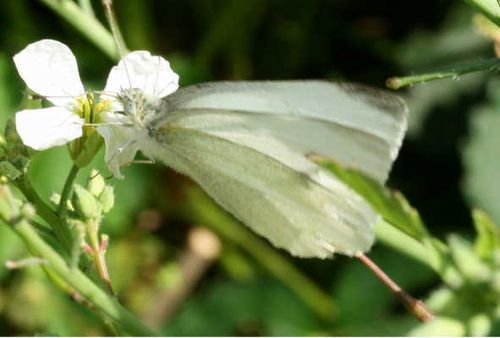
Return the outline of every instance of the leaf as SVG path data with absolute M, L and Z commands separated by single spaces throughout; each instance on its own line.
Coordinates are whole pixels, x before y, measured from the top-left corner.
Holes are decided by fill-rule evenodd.
M 407 334 L 409 336 L 464 336 L 466 333 L 466 329 L 463 323 L 457 320 L 450 318 L 443 317 L 439 317 L 432 321 L 419 326 L 414 329 Z
M 449 237 L 449 243 L 450 251 L 456 266 L 462 274 L 464 276 L 470 281 L 475 282 L 485 282 L 490 280 L 493 273 L 488 266 L 475 252 L 469 243 L 457 235 L 453 235 Z
M 315 155 L 310 157 L 314 161 L 340 179 L 366 200 L 386 221 L 413 238 L 420 241 L 430 236 L 417 211 L 412 207 L 401 193 L 390 191 L 373 179 L 354 169 L 345 168 L 329 159 Z
M 475 228 L 477 232 L 477 236 L 474 244 L 476 253 L 482 258 L 487 259 L 491 258 L 494 251 L 500 249 L 500 227 L 491 219 L 489 215 L 482 211 L 478 209 L 474 209 L 472 213 Z

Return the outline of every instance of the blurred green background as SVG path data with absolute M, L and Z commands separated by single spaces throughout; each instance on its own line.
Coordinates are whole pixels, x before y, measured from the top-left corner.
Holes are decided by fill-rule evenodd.
M 135 165 L 124 170 L 125 181 L 111 180 L 116 187 L 116 206 L 106 219 L 102 231 L 111 236 L 108 257 L 113 283 L 123 303 L 147 321 L 154 322 L 167 335 L 405 335 L 417 332 L 420 324 L 404 310 L 395 297 L 359 262 L 340 256 L 332 260 L 296 259 L 271 247 L 221 211 L 189 180 L 160 165 Z M 423 0 L 414 2 L 387 0 L 363 1 L 331 0 L 115 0 L 115 9 L 129 49 L 146 49 L 166 57 L 185 85 L 210 80 L 272 79 L 330 79 L 360 82 L 382 87 L 386 78 L 393 75 L 412 74 L 494 55 L 491 42 L 478 34 L 473 22 L 474 11 L 461 1 L 445 0 Z M 391 175 L 389 186 L 403 192 L 420 213 L 434 235 L 443 239 L 452 232 L 472 237 L 471 207 L 482 207 L 500 223 L 500 127 L 498 79 L 494 74 L 482 73 L 415 86 L 401 93 L 407 100 L 411 112 L 409 133 Z M 77 57 L 82 79 L 88 88 L 101 89 L 113 62 L 62 19 L 37 0 L 1 1 L 0 21 L 0 121 L 3 126 L 19 107 L 24 87 L 13 66 L 12 56 L 30 43 L 43 38 L 52 38 L 67 44 Z M 93 314 L 70 300 L 49 283 L 38 267 L 9 271 L 0 264 L 0 335 L 56 334 L 61 335 L 96 335 L 109 333 Z M 424 298 L 440 284 L 438 277 L 427 268 L 382 245 L 375 245 L 370 255 L 390 275 L 415 296 Z M 65 147 L 37 154 L 30 169 L 34 184 L 47 200 L 52 191 L 60 192 L 71 163 Z M 199 226 L 211 229 L 222 246 L 215 260 L 204 260 L 191 277 L 192 287 L 168 310 L 161 303 L 187 285 L 180 277 L 193 255 L 186 238 Z M 27 257 L 24 246 L 11 230 L 0 223 L 0 262 Z M 96 16 L 103 19 L 100 1 L 93 1 Z M 500 335 L 500 328 L 496 324 L 490 333 Z M 102 160 L 97 159 L 93 166 L 103 169 Z M 80 174 L 80 182 L 85 180 L 88 171 Z M 455 332 L 452 324 L 447 334 Z

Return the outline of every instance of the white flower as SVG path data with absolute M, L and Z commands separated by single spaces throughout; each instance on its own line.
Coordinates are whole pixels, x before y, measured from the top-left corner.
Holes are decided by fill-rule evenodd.
M 75 113 L 78 103 L 78 98 L 85 98 L 85 91 L 79 75 L 76 59 L 72 52 L 66 45 L 54 40 L 44 39 L 29 45 L 13 58 L 19 74 L 29 88 L 36 93 L 46 98 L 56 106 L 54 107 L 39 109 L 30 109 L 19 111 L 16 115 L 16 128 L 21 138 L 25 144 L 37 150 L 43 150 L 66 143 L 82 136 L 82 128 L 85 121 Z
M 37 150 L 43 150 L 67 143 L 82 136 L 85 120 L 78 114 L 82 104 L 87 98 L 84 88 L 79 76 L 76 59 L 69 48 L 58 41 L 46 39 L 30 44 L 13 58 L 20 75 L 30 89 L 53 103 L 54 107 L 39 109 L 28 109 L 20 111 L 16 114 L 16 125 L 18 133 L 25 144 Z M 98 109 L 101 114 L 98 122 L 103 123 L 96 129 L 104 139 L 106 148 L 105 157 L 108 167 L 116 177 L 122 178 L 119 168 L 132 162 L 140 146 L 138 142 L 144 132 L 133 113 L 139 110 L 147 113 L 147 107 L 123 107 L 123 95 L 137 89 L 139 99 L 147 98 L 148 102 L 156 102 L 177 90 L 179 77 L 170 67 L 169 63 L 161 57 L 152 55 L 146 51 L 135 51 L 125 56 L 110 72 L 102 98 L 106 100 Z M 112 112 L 100 112 L 102 107 L 111 107 Z M 135 105 L 136 100 L 127 100 Z
M 148 51 L 136 51 L 128 54 L 112 69 L 108 77 L 103 97 L 108 98 L 114 111 L 123 113 L 124 109 L 126 114 L 114 113 L 104 114 L 103 121 L 107 124 L 98 127 L 98 131 L 105 140 L 105 160 L 113 175 L 118 178 L 122 178 L 119 168 L 131 163 L 139 149 L 139 141 L 145 131 L 130 114 L 131 112 L 123 108 L 123 94 L 131 90 L 139 90 L 138 98 L 145 99 L 149 102 L 155 102 L 177 90 L 179 77 L 171 68 L 168 62 L 163 57 L 153 56 Z M 141 106 L 140 110 L 147 112 L 147 107 Z

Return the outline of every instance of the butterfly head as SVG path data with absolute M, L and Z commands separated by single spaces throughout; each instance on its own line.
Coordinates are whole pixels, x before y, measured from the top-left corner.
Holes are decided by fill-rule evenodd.
M 138 127 L 148 127 L 150 121 L 157 113 L 160 103 L 160 99 L 157 97 L 153 97 L 149 95 L 142 90 L 137 88 L 128 88 L 122 90 L 118 96 L 123 106 L 123 114 L 129 118 L 131 124 Z

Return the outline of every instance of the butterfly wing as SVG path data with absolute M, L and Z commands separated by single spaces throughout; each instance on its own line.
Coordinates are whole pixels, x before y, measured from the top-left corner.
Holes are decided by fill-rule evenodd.
M 254 114 L 256 121 L 247 127 L 253 133 L 270 133 L 284 142 L 299 148 L 304 154 L 315 152 L 336 160 L 345 165 L 356 168 L 382 183 L 386 180 L 391 167 L 397 155 L 407 128 L 408 111 L 401 98 L 389 92 L 360 85 L 322 81 L 258 81 L 256 82 L 214 82 L 186 87 L 165 98 L 170 111 L 180 112 L 181 116 L 187 111 L 192 112 L 198 110 L 222 110 Z
M 368 250 L 373 242 L 373 233 L 369 226 L 377 219 L 371 208 L 346 186 L 332 177 L 326 175 L 310 165 L 311 173 L 303 173 L 263 153 L 230 140 L 201 131 L 176 124 L 176 126 L 165 126 L 162 142 L 155 151 L 155 155 L 167 165 L 190 177 L 195 181 L 224 208 L 256 232 L 269 240 L 277 247 L 284 248 L 294 255 L 302 257 L 329 257 L 336 251 L 347 254 Z M 297 153 L 294 159 L 305 167 L 307 160 Z M 281 150 L 292 154 L 283 147 L 276 145 Z
M 349 254 L 367 251 L 373 243 L 373 225 L 378 217 L 365 201 L 339 180 L 308 160 L 306 156 L 313 151 L 357 167 L 380 181 L 384 181 L 399 148 L 406 124 L 406 110 L 400 100 L 375 91 L 370 95 L 370 88 L 358 93 L 353 88 L 326 82 L 258 82 L 254 83 L 216 83 L 184 89 L 167 100 L 169 111 L 166 118 L 159 122 L 159 141 L 152 152 L 168 165 L 194 179 L 223 207 L 255 231 L 271 241 L 275 246 L 286 249 L 294 255 L 304 257 L 329 257 L 334 252 Z M 353 104 L 352 119 L 347 118 L 349 101 Z

